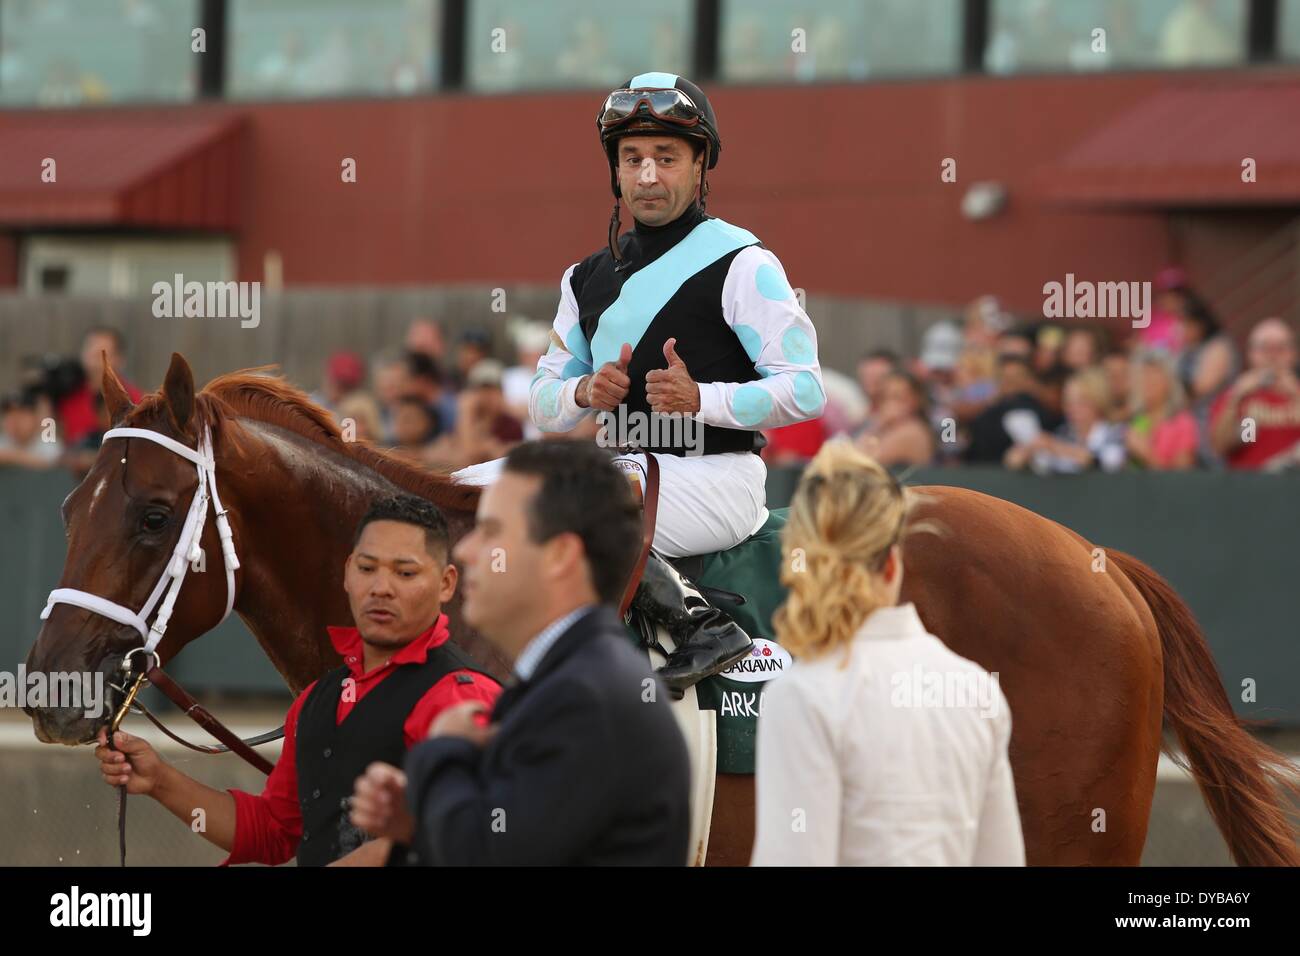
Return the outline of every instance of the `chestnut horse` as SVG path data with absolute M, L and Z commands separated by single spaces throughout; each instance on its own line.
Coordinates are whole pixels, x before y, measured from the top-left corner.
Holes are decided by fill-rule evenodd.
M 958 653 L 997 673 L 1014 716 L 1011 756 L 1029 864 L 1138 864 L 1143 850 L 1162 742 L 1162 721 L 1172 729 L 1236 862 L 1250 865 L 1300 863 L 1282 796 L 1296 790 L 1281 756 L 1253 739 L 1234 715 L 1204 639 L 1185 604 L 1157 574 L 1130 556 L 1107 551 L 1100 571 L 1092 544 L 1060 525 L 999 499 L 956 488 L 928 487 L 918 517 L 942 524 L 944 535 L 915 535 L 906 540 L 904 600 L 915 602 L 926 626 Z M 103 389 L 113 425 L 152 429 L 193 447 L 203 424 L 211 429 L 218 478 L 240 558 L 235 608 L 294 693 L 337 663 L 324 627 L 351 621 L 341 577 L 355 526 L 373 496 L 401 488 L 441 505 L 457 539 L 472 522 L 479 491 L 420 470 L 363 443 L 344 442 L 331 418 L 291 385 L 253 370 L 219 377 L 197 394 L 185 359 L 174 355 L 162 389 L 134 406 L 109 368 Z M 197 479 L 191 464 L 154 443 L 117 438 L 105 442 L 89 474 L 63 505 L 70 546 L 60 586 L 79 588 L 132 607 L 141 607 L 173 547 Z M 26 663 L 29 671 L 112 671 L 140 638 L 133 630 L 75 606 L 59 604 L 46 620 Z M 753 779 L 746 775 L 719 775 L 708 858 L 710 864 L 747 864 L 753 838 Z M 221 619 L 225 603 L 223 574 L 190 575 L 159 650 L 164 663 Z M 104 720 L 88 720 L 78 711 L 43 710 L 31 714 L 40 740 L 76 745 L 91 740 Z M 459 620 L 459 600 L 447 609 L 460 644 L 500 676 L 505 664 Z M 221 554 L 211 522 L 201 541 L 208 555 Z

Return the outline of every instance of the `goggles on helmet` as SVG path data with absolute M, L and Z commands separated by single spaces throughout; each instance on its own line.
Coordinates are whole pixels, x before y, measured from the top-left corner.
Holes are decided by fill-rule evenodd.
M 703 115 L 701 111 L 685 92 L 675 89 L 644 90 L 640 89 L 624 89 L 615 91 L 607 98 L 598 116 L 598 124 L 603 129 L 611 129 L 629 121 L 637 115 L 641 105 L 645 103 L 651 116 L 662 121 L 684 126 L 693 126 L 699 123 Z

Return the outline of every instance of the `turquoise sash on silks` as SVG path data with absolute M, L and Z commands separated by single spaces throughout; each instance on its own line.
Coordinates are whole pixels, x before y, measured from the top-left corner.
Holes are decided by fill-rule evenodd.
M 627 279 L 615 300 L 600 316 L 591 343 L 592 368 L 598 368 L 606 362 L 617 362 L 622 345 L 627 342 L 635 349 L 652 321 L 684 283 L 702 270 L 733 251 L 759 242 L 758 238 L 748 231 L 717 219 L 709 219 L 700 223 L 683 239 L 657 259 Z

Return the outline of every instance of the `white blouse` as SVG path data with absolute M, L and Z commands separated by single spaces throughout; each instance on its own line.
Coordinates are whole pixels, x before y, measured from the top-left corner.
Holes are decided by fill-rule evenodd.
M 996 677 L 958 655 L 925 630 L 912 603 L 875 610 L 845 648 L 811 659 L 803 659 L 766 686 L 756 750 L 756 838 L 752 865 L 1024 865 L 1024 848 L 1008 752 L 1012 717 Z

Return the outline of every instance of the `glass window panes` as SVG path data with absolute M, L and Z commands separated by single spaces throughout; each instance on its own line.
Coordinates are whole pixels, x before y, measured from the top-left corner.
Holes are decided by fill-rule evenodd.
M 21 288 L 28 293 L 60 292 L 78 295 L 107 296 L 144 296 L 160 278 L 168 282 L 179 272 L 188 280 L 225 282 L 235 278 L 235 248 L 233 240 L 189 237 L 171 237 L 164 239 L 69 234 L 53 236 L 34 236 L 23 241 Z
M 960 65 L 963 6 L 960 0 L 821 0 L 813 5 L 802 0 L 723 0 L 720 29 L 720 74 L 731 81 L 776 81 L 857 80 L 884 75 L 954 73 Z
M 1009 73 L 1025 70 L 1090 70 L 1132 67 L 1153 68 L 1182 68 L 1229 65 L 1246 60 L 1248 0 L 1112 0 L 992 0 L 985 66 L 992 73 Z
M 1279 10 L 1278 43 L 1278 52 L 1280 57 L 1284 59 L 1300 59 L 1300 0 L 1281 0 Z
M 199 0 L 0 0 L 0 103 L 51 107 L 133 100 L 182 100 L 194 97 L 197 91 L 198 55 L 192 51 L 192 31 L 199 26 Z
M 302 98 L 355 95 L 409 95 L 434 88 L 438 80 L 441 0 L 229 0 L 229 45 L 227 87 L 232 98 Z
M 466 78 L 469 88 L 485 91 L 570 87 L 591 87 L 608 91 L 635 74 L 650 71 L 661 71 L 689 76 L 693 55 L 694 0 L 661 0 L 655 3 L 602 0 L 470 0 L 466 42 Z

